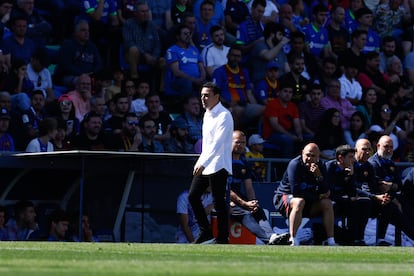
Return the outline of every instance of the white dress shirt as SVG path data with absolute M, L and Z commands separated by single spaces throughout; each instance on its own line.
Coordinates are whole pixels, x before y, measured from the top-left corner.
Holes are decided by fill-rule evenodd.
M 224 168 L 229 174 L 232 174 L 232 148 L 233 124 L 233 119 L 231 113 L 220 102 L 210 110 L 206 110 L 203 121 L 202 132 L 202 152 L 196 163 L 195 167 L 202 166 L 204 167 L 202 174 L 207 175 L 213 174 Z

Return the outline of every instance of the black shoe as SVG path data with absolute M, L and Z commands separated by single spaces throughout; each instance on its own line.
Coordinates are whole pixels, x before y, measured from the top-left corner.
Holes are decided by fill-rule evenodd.
M 191 243 L 196 244 L 205 244 L 214 243 L 215 239 L 212 235 L 213 234 L 207 233 L 201 233 L 197 239 L 193 242 Z
M 355 246 L 367 246 L 364 240 L 357 240 L 351 243 L 353 244 L 350 245 Z
M 284 233 L 282 234 L 272 234 L 272 236 L 271 236 L 268 244 L 271 245 L 290 245 L 291 243 L 290 238 L 290 234 L 288 233 Z
M 391 246 L 392 244 L 384 240 L 381 240 L 375 245 L 380 246 Z
M 213 243 L 216 244 L 229 244 L 229 240 L 227 239 L 215 239 Z

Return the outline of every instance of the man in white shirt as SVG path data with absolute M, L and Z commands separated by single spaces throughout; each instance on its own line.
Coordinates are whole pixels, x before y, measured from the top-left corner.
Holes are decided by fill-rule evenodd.
M 231 114 L 220 102 L 220 90 L 214 83 L 208 82 L 202 86 L 201 95 L 202 104 L 206 111 L 203 118 L 202 137 L 202 151 L 194 167 L 193 173 L 194 177 L 189 192 L 189 200 L 193 208 L 194 214 L 200 229 L 200 235 L 193 243 L 219 243 L 224 244 L 228 243 L 228 211 L 229 207 L 226 198 L 227 179 L 229 174 L 232 174 L 232 151 L 233 119 Z M 209 185 L 211 184 L 214 205 L 217 215 L 218 231 L 218 235 L 216 239 L 213 238 L 211 227 L 204 210 L 201 200 L 201 196 Z
M 339 79 L 341 87 L 341 98 L 346 99 L 350 101 L 352 105 L 357 106 L 362 98 L 362 88 L 359 82 L 355 78 L 358 73 L 358 66 L 356 62 L 350 60 L 345 62 L 344 67 L 344 73 Z
M 229 51 L 230 47 L 224 45 L 225 37 L 225 33 L 223 27 L 219 26 L 220 25 L 216 25 L 210 28 L 210 36 L 213 42 L 202 49 L 201 56 L 202 61 L 207 73 L 208 78 L 212 78 L 213 73 L 215 69 L 227 63 L 227 55 Z

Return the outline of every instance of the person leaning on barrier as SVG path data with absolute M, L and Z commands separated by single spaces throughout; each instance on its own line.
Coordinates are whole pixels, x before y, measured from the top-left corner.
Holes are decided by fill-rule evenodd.
M 332 202 L 330 199 L 330 193 L 329 186 L 326 180 L 326 170 L 324 165 L 319 159 L 320 152 L 317 144 L 313 143 L 309 143 L 302 149 L 302 154 L 291 160 L 288 165 L 280 184 L 277 189 L 274 200 L 275 208 L 285 217 L 289 219 L 290 240 L 293 246 L 298 246 L 300 243 L 296 236 L 298 229 L 301 224 L 302 218 L 308 216 L 312 217 L 322 215 L 322 220 L 324 228 L 326 232 L 327 238 L 323 243 L 325 245 L 336 245 L 334 237 L 334 214 Z

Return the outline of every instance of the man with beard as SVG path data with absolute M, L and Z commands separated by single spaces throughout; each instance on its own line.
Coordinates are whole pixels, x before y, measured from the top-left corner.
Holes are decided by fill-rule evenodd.
M 261 116 L 264 110 L 264 106 L 258 104 L 253 94 L 252 87 L 249 77 L 248 71 L 240 66 L 242 58 L 242 49 L 236 45 L 231 47 L 229 51 L 227 64 L 220 67 L 213 72 L 213 82 L 221 89 L 223 100 L 228 104 L 234 119 L 235 128 L 242 129 L 246 126 L 246 122 L 258 122 L 254 120 Z
M 150 19 L 150 11 L 147 3 L 143 1 L 138 1 L 136 7 L 135 18 L 128 19 L 122 29 L 123 43 L 126 61 L 128 62 L 130 69 L 130 77 L 133 79 L 139 77 L 138 65 L 148 65 L 151 67 L 159 67 L 164 63 L 164 59 L 160 58 L 161 48 L 161 44 L 157 29 L 154 23 Z
M 393 150 L 393 140 L 387 135 L 383 135 L 379 140 L 377 144 L 377 152 L 368 160 L 374 169 L 375 179 L 375 184 L 378 191 L 388 195 L 390 201 L 379 210 L 380 216 L 378 216 L 377 237 L 377 245 L 391 245 L 384 240 L 388 224 L 390 223 L 400 228 L 408 236 L 412 239 L 414 239 L 414 225 L 411 218 L 404 213 L 403 211 L 404 202 L 400 194 L 402 186 L 400 172 L 392 160 Z
M 188 127 L 189 127 L 186 121 L 182 118 L 178 118 L 172 122 L 170 129 L 171 136 L 170 138 L 166 143 L 166 147 L 165 152 L 182 153 L 194 153 L 194 146 L 190 143 L 188 141 Z
M 230 47 L 224 45 L 225 35 L 224 29 L 220 26 L 216 25 L 210 28 L 210 35 L 212 43 L 203 48 L 201 55 L 203 62 L 208 78 L 211 78 L 215 69 L 227 63 L 227 55 L 229 51 Z
M 308 91 L 310 83 L 306 78 L 302 76 L 302 72 L 304 71 L 305 61 L 304 57 L 299 54 L 290 54 L 288 57 L 289 66 L 291 70 L 290 72 L 285 74 L 279 79 L 280 83 L 287 83 L 294 88 L 293 92 L 292 101 L 297 104 L 303 101 L 311 99 L 309 95 L 308 96 Z
M 138 146 L 139 151 L 144 152 L 148 152 L 157 153 L 164 152 L 164 148 L 162 144 L 156 140 L 155 141 L 154 137 L 156 133 L 156 127 L 155 122 L 153 119 L 149 118 L 142 118 L 139 123 L 140 124 L 140 128 L 142 135 L 142 143 Z
M 287 59 L 282 47 L 289 43 L 289 39 L 284 36 L 283 26 L 274 22 L 266 23 L 263 33 L 264 38 L 257 43 L 255 45 L 252 50 L 249 61 L 251 68 L 252 81 L 255 85 L 266 77 L 266 66 L 270 61 L 277 62 L 280 76 L 284 74 L 287 67 Z
M 94 111 L 91 111 L 85 115 L 82 122 L 80 133 L 74 137 L 73 142 L 72 140 L 73 149 L 86 150 L 104 150 L 106 147 L 106 137 L 102 129 L 102 116 Z
M 138 118 L 136 114 L 131 112 L 124 115 L 122 124 L 122 128 L 121 132 L 113 135 L 111 140 L 111 145 L 108 145 L 108 148 L 118 151 L 138 151 L 138 148 L 142 141 L 142 136 L 139 127 L 139 122 Z

